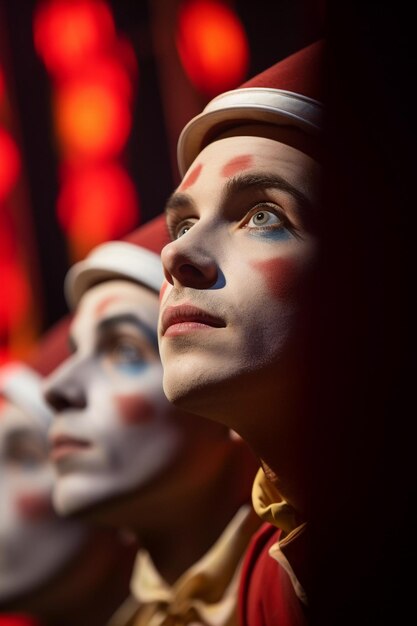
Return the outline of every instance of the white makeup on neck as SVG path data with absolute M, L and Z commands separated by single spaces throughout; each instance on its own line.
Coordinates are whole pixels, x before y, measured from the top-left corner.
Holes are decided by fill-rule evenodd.
M 165 469 L 180 452 L 182 439 L 180 430 L 172 416 L 173 409 L 162 391 L 162 368 L 158 353 L 156 331 L 158 311 L 158 297 L 156 292 L 129 281 L 117 279 L 108 281 L 90 288 L 83 296 L 77 308 L 71 330 L 71 338 L 75 349 L 74 354 L 49 377 L 46 386 L 46 396 L 56 412 L 49 434 L 52 450 L 51 455 L 57 474 L 53 496 L 54 506 L 59 513 L 65 515 L 75 513 L 145 486 Z
M 42 400 L 40 388 L 41 380 L 35 373 L 22 366 L 1 369 L 0 388 L 3 394 L 0 398 L 0 485 L 1 499 L 0 522 L 0 603 L 8 602 L 37 589 L 52 580 L 81 548 L 86 540 L 86 532 L 76 523 L 61 520 L 53 511 L 51 497 L 54 478 L 54 470 L 48 459 L 47 429 L 51 415 Z

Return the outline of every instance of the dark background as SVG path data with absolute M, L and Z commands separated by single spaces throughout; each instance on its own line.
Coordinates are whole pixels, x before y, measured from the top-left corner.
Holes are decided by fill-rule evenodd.
M 63 280 L 70 263 L 66 248 L 65 237 L 57 221 L 55 205 L 58 191 L 57 166 L 57 153 L 54 147 L 51 114 L 51 80 L 34 48 L 33 39 L 33 12 L 38 2 L 31 1 L 2 2 L 0 16 L 3 34 L 3 48 L 8 58 L 8 73 L 12 80 L 15 114 L 18 121 L 32 216 L 31 225 L 33 232 L 41 282 L 42 302 L 41 330 L 45 331 L 67 312 L 62 289 Z M 140 194 L 141 204 L 140 223 L 145 223 L 162 210 L 165 200 L 178 182 L 176 170 L 172 160 L 175 138 L 168 136 L 163 112 L 165 104 L 161 90 L 158 66 L 150 24 L 152 1 L 116 0 L 110 2 L 117 29 L 127 37 L 134 47 L 140 70 L 140 76 L 134 107 L 134 120 L 125 155 L 128 170 Z M 241 20 L 247 35 L 250 51 L 250 63 L 246 78 L 254 75 L 292 52 L 316 39 L 322 31 L 322 15 L 316 3 L 297 0 L 282 0 L 274 2 L 259 0 L 255 2 L 238 0 L 230 3 Z M 172 95 L 172 100 L 181 108 L 181 91 Z M 201 107 L 210 100 L 200 96 Z M 167 8 L 169 0 L 164 3 Z

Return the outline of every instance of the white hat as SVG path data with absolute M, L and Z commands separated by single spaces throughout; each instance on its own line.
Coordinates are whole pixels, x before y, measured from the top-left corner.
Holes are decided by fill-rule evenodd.
M 282 126 L 292 126 L 312 135 L 317 135 L 321 129 L 323 108 L 321 102 L 322 83 L 321 78 L 321 64 L 324 47 L 324 42 L 320 40 L 287 57 L 243 84 L 240 88 L 225 92 L 211 100 L 200 114 L 193 118 L 183 129 L 178 140 L 177 153 L 179 171 L 183 176 L 200 151 L 227 130 L 254 122 L 267 125 Z
M 74 264 L 70 269 L 65 277 L 64 288 L 67 301 L 71 308 L 75 308 L 83 294 L 92 286 L 103 281 L 119 278 L 126 278 L 146 286 L 157 292 L 160 290 L 164 277 L 160 254 L 161 249 L 169 240 L 165 223 L 165 215 L 160 215 L 136 230 L 123 240 L 106 242 L 94 248 L 85 259 Z

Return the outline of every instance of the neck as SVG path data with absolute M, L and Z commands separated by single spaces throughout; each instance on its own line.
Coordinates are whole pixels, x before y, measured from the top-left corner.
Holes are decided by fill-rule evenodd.
M 314 424 L 313 411 L 307 400 L 308 394 L 300 394 L 292 385 L 292 381 L 287 379 L 286 384 L 278 388 L 277 382 L 272 379 L 246 385 L 240 384 L 239 399 L 239 406 L 229 407 L 229 414 L 236 419 L 230 423 L 251 447 L 255 455 L 260 459 L 268 477 L 279 491 L 280 495 L 302 515 L 307 515 L 311 490 L 311 430 Z M 253 394 L 253 388 L 262 388 L 262 393 Z M 244 389 L 248 390 L 246 395 Z
M 142 534 L 141 543 L 149 553 L 159 573 L 169 584 L 173 584 L 188 568 L 199 560 L 211 547 L 221 535 L 241 506 L 245 503 L 250 503 L 250 496 L 253 479 L 259 464 L 243 442 L 238 444 L 228 441 L 222 451 L 220 462 L 216 458 L 216 464 L 209 468 L 205 467 L 206 472 L 203 480 L 200 472 L 195 481 L 190 473 L 187 482 L 187 488 L 176 494 L 165 510 L 169 511 L 169 518 L 165 518 L 164 523 Z

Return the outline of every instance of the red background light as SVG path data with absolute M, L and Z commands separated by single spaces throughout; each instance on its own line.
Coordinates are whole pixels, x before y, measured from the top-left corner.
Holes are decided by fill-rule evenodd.
M 2 99 L 4 95 L 5 89 L 5 81 L 3 72 L 0 66 L 0 99 Z
M 36 13 L 34 23 L 34 38 L 36 50 L 43 60 L 49 71 L 55 74 L 61 74 L 72 70 L 82 64 L 84 60 L 106 50 L 113 42 L 115 35 L 115 29 L 111 12 L 105 2 L 98 0 L 51 0 L 40 5 Z
M 125 100 L 118 95 L 116 91 L 104 83 L 98 81 L 78 80 L 70 83 L 59 90 L 56 100 L 55 111 L 56 130 L 64 156 L 71 158 L 104 158 L 118 154 L 122 149 L 128 137 L 131 126 L 131 115 L 129 107 Z M 118 80 L 116 75 L 113 80 Z
M 8 132 L 0 128 L 0 201 L 2 201 L 10 192 L 17 180 L 20 169 L 20 157 L 18 149 L 14 141 Z
M 1 259 L 1 268 L 2 298 L 0 298 L 0 331 L 7 331 L 19 323 L 27 311 L 30 299 L 30 293 L 27 278 L 23 269 L 17 260 L 7 260 Z
M 229 7 L 222 3 L 214 0 L 191 0 L 182 5 L 178 18 L 178 27 L 176 40 L 178 52 L 185 71 L 195 87 L 210 97 L 216 95 L 222 91 L 236 87 L 245 77 L 248 68 L 249 50 L 247 39 L 242 25 L 237 16 Z
M 63 228 L 75 244 L 77 258 L 82 257 L 94 246 L 107 240 L 121 237 L 134 227 L 139 220 L 139 212 L 138 201 L 135 187 L 125 170 L 113 163 L 101 166 L 84 168 L 79 172 L 70 172 L 65 175 L 58 201 L 58 217 Z

